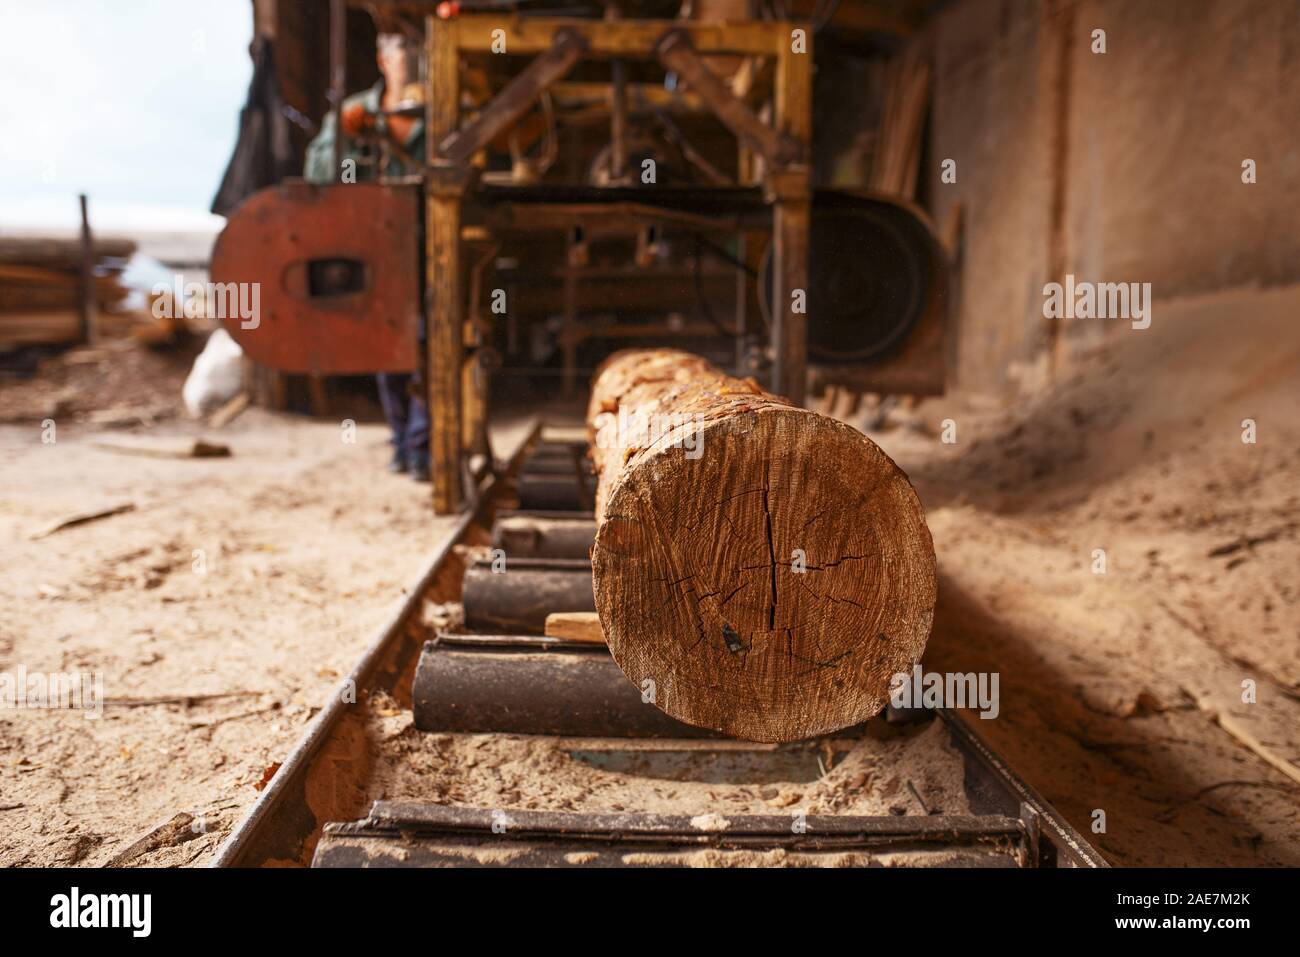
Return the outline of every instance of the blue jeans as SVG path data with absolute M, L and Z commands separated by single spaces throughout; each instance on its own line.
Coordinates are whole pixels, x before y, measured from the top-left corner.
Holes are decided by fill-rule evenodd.
M 377 377 L 379 397 L 391 434 L 390 442 L 408 465 L 428 461 L 430 424 L 426 402 L 410 394 L 409 387 L 413 377 L 408 373 L 378 373 Z

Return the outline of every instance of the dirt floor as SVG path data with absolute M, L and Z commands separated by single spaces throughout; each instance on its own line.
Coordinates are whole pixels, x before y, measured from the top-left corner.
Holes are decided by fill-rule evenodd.
M 928 400 L 900 426 L 874 435 L 909 473 L 926 505 L 940 567 L 939 607 L 924 665 L 932 671 L 999 671 L 1002 713 L 980 729 L 1064 815 L 1118 865 L 1300 865 L 1300 473 L 1300 288 L 1225 293 L 1159 305 L 1150 330 L 1114 330 L 1109 346 L 1073 370 L 1055 390 L 1003 412 L 956 398 Z M 956 424 L 956 443 L 938 441 L 945 418 Z M 1257 425 L 1257 442 L 1243 443 L 1243 419 Z
M 853 416 L 910 473 L 926 505 L 941 569 L 939 606 L 926 669 L 1000 673 L 1000 715 L 979 727 L 1009 761 L 1116 864 L 1300 864 L 1300 488 L 1298 288 L 1233 293 L 1158 305 L 1151 330 L 1116 330 L 1107 349 L 1071 370 L 1057 388 L 1008 409 L 957 394 L 873 422 Z M 449 523 L 430 518 L 427 487 L 386 474 L 383 426 L 362 424 L 355 445 L 342 442 L 340 424 L 249 410 L 224 429 L 207 430 L 178 413 L 185 359 L 115 347 L 65 354 L 34 381 L 0 384 L 0 670 L 102 672 L 107 703 L 99 720 L 68 711 L 0 711 L 0 865 L 103 864 L 179 812 L 195 816 L 182 840 L 135 858 L 136 864 L 203 864 L 389 612 Z M 550 755 L 502 753 L 502 761 L 467 758 L 475 788 L 511 803 L 578 800 L 592 769 L 579 767 L 568 782 Z M 231 446 L 230 458 L 171 460 L 126 455 L 96 445 L 128 434 L 204 437 Z M 379 711 L 381 735 L 418 765 L 482 750 L 478 740 L 418 735 L 402 713 Z M 135 510 L 35 538 L 68 515 L 128 502 Z M 839 804 L 832 780 L 802 787 L 795 798 Z M 430 786 L 451 793 L 464 782 L 429 773 Z M 789 794 L 735 796 L 770 808 Z M 1244 418 L 1257 421 L 1258 442 L 1241 443 Z M 46 417 L 57 423 L 57 443 L 41 443 Z M 956 424 L 956 442 L 941 441 L 945 418 Z M 1254 682 L 1254 703 L 1243 703 L 1243 681 Z
M 360 424 L 350 444 L 339 423 L 251 410 L 215 432 L 185 418 L 179 399 L 189 357 L 149 353 L 121 342 L 72 352 L 48 364 L 40 379 L 0 385 L 0 541 L 0 671 L 102 672 L 105 703 L 101 719 L 73 711 L 0 711 L 0 865 L 101 865 L 179 812 L 194 816 L 181 843 L 136 860 L 154 864 L 203 864 L 397 603 L 452 520 L 431 517 L 428 486 L 386 473 L 386 431 L 381 424 Z M 163 459 L 124 454 L 95 445 L 128 437 L 200 436 L 230 446 L 228 458 Z M 135 510 L 33 539 L 67 516 L 128 502 Z M 54 418 L 56 442 L 42 444 L 42 419 Z
M 802 764 L 812 763 L 813 774 L 802 775 L 790 752 L 779 752 L 787 760 L 776 764 L 772 752 L 735 753 L 735 761 L 751 771 L 756 783 L 726 780 L 726 775 L 657 772 L 652 752 L 627 766 L 574 756 L 586 752 L 566 739 L 482 734 L 432 734 L 416 730 L 410 710 L 387 696 L 369 701 L 367 734 L 383 756 L 370 783 L 368 800 L 424 800 L 463 806 L 603 812 L 620 811 L 686 815 L 773 814 L 773 809 L 875 816 L 971 813 L 963 787 L 964 763 L 940 722 L 901 731 L 884 725 L 835 751 L 829 738 L 809 743 Z

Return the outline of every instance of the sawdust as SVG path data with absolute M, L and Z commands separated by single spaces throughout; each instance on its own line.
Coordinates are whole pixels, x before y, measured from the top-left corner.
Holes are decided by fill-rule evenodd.
M 636 812 L 687 815 L 704 831 L 725 830 L 729 815 L 787 813 L 868 815 L 877 816 L 969 813 L 963 786 L 964 762 L 937 721 L 922 728 L 896 731 L 885 727 L 850 744 L 814 782 L 788 781 L 776 776 L 753 783 L 722 782 L 645 776 L 594 766 L 573 753 L 582 749 L 559 739 L 515 735 L 423 733 L 415 729 L 409 711 L 401 710 L 389 695 L 375 693 L 368 702 L 367 730 L 376 754 L 369 799 L 418 800 L 442 804 L 497 809 Z M 760 778 L 764 751 L 754 751 L 752 760 Z M 912 790 L 924 797 L 923 809 Z
M 98 365 L 86 362 L 55 378 L 0 387 L 0 417 L 24 420 L 0 429 L 0 671 L 100 673 L 109 700 L 176 696 L 174 703 L 108 705 L 98 720 L 70 710 L 0 710 L 0 866 L 100 865 L 184 811 L 196 819 L 180 838 L 140 854 L 126 866 L 203 866 L 253 799 L 267 769 L 283 758 L 420 570 L 432 544 L 452 523 L 429 515 L 427 487 L 384 472 L 387 450 L 383 425 L 360 424 L 355 445 L 340 442 L 340 424 L 249 410 L 217 435 L 236 451 L 228 459 L 168 460 L 112 455 L 91 446 L 105 431 L 79 394 L 97 395 Z M 141 383 L 117 399 L 139 409 L 178 403 L 182 372 L 168 376 L 133 365 Z M 30 534 L 67 515 L 124 498 L 137 501 L 137 509 L 33 541 Z M 138 432 L 152 436 L 198 435 L 198 426 L 176 421 Z M 40 418 L 54 412 L 58 442 L 42 444 Z M 234 697 L 183 700 L 184 695 L 244 692 Z M 66 390 L 70 400 L 48 403 L 52 390 Z
M 872 436 L 907 470 L 922 496 L 940 560 L 939 606 L 924 666 L 935 671 L 999 671 L 1002 713 L 978 728 L 1034 786 L 1114 863 L 1133 865 L 1300 865 L 1300 654 L 1300 490 L 1300 384 L 1299 287 L 1225 292 L 1179 302 L 1157 302 L 1151 329 L 1116 331 L 1106 349 L 1066 371 L 1057 387 L 1006 408 L 961 393 L 927 401 L 896 428 Z M 1257 443 L 1242 443 L 1243 419 L 1257 422 Z M 956 423 L 956 443 L 938 441 L 946 418 Z M 1256 700 L 1244 701 L 1248 681 Z
M 930 851 L 923 853 L 894 851 L 875 853 L 860 851 L 826 852 L 821 853 L 789 852 L 781 847 L 764 851 L 706 848 L 690 852 L 670 854 L 647 852 L 630 853 L 621 856 L 622 863 L 628 866 L 653 867 L 686 867 L 694 869 L 731 868 L 838 868 L 942 866 L 961 862 L 957 855 L 940 851 Z

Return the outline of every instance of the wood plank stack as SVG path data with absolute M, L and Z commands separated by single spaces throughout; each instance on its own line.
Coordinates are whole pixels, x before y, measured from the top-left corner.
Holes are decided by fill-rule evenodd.
M 906 475 L 874 443 L 849 426 L 765 392 L 754 381 L 729 377 L 698 356 L 671 350 L 632 350 L 610 357 L 596 376 L 588 416 L 599 479 L 592 564 L 596 611 L 612 656 L 645 697 L 679 721 L 758 741 L 792 741 L 859 724 L 885 707 L 893 675 L 908 672 L 926 647 L 936 599 L 935 555 L 921 505 Z
M 0 352 L 35 344 L 71 344 L 81 339 L 79 303 L 81 295 L 81 248 L 79 240 L 69 239 L 0 237 Z M 119 308 L 130 291 L 120 282 L 120 275 L 136 245 L 128 240 L 97 240 L 94 247 L 95 262 L 94 297 L 98 310 L 107 314 Z
M 928 113 L 931 70 L 929 62 L 915 53 L 897 57 L 887 68 L 883 107 L 869 185 L 872 190 L 911 200 L 915 198 L 925 121 Z

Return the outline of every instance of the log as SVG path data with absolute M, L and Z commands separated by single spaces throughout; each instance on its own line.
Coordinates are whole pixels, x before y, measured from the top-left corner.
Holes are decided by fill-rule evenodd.
M 614 354 L 597 372 L 588 413 L 598 480 L 595 508 L 597 532 L 592 555 L 595 603 L 610 652 L 634 685 L 652 681 L 658 707 L 682 722 L 765 743 L 791 741 L 836 731 L 860 723 L 884 709 L 891 678 L 919 661 L 929 635 L 936 597 L 935 557 L 921 505 L 905 473 L 871 441 L 849 426 L 766 393 L 755 382 L 729 377 L 697 356 L 670 350 L 638 350 Z

